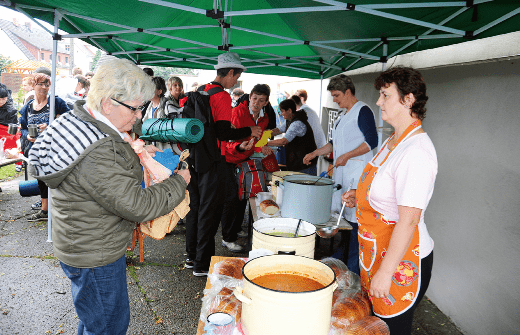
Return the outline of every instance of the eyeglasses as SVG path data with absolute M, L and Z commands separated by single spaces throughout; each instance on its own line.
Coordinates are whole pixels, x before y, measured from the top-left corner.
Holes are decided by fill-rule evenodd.
M 36 85 L 43 87 L 50 87 L 51 85 L 52 84 L 39 83 Z
M 133 107 L 128 105 L 113 98 L 110 98 L 114 101 L 125 107 L 126 107 L 132 111 L 133 113 L 142 112 L 144 108 L 144 105 L 137 107 Z

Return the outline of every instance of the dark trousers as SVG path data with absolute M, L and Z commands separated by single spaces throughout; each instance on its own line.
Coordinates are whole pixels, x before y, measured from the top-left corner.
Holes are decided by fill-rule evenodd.
M 187 215 L 185 220 L 186 232 L 186 246 L 187 256 L 194 261 L 194 270 L 207 271 L 209 268 L 211 257 L 215 255 L 215 238 L 222 212 L 225 188 L 225 162 L 222 157 L 222 160 L 216 163 L 206 173 L 198 173 L 190 167 L 191 179 L 187 188 L 190 194 L 190 211 Z
M 38 187 L 40 191 L 41 197 L 43 199 L 48 199 L 48 188 L 46 184 L 40 180 L 38 180 Z
M 235 174 L 235 164 L 230 163 L 226 163 L 226 193 L 222 215 L 221 219 L 223 240 L 227 242 L 235 242 L 238 238 L 237 234 L 240 232 L 242 223 L 244 219 L 245 210 L 247 202 L 247 199 L 239 200 L 238 195 L 238 183 Z
M 412 332 L 412 324 L 414 312 L 417 306 L 422 299 L 428 287 L 430 282 L 433 262 L 433 250 L 428 256 L 422 259 L 420 264 L 421 270 L 421 281 L 419 293 L 416 300 L 413 305 L 407 311 L 400 315 L 392 318 L 382 318 L 382 320 L 386 322 L 389 327 L 390 331 L 390 335 L 410 335 Z

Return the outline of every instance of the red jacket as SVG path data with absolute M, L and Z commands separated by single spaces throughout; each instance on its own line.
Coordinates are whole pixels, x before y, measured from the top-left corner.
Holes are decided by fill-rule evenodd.
M 268 117 L 264 111 L 264 116 L 258 118 L 256 125 L 246 100 L 232 110 L 231 122 L 237 129 L 243 127 L 258 126 L 262 127 L 262 131 L 266 130 L 268 123 Z M 226 142 L 225 151 L 226 162 L 231 163 L 238 164 L 248 159 L 254 152 L 254 146 L 251 150 L 242 152 L 235 149 L 243 141 L 251 139 L 249 138 L 242 139 L 234 142 Z

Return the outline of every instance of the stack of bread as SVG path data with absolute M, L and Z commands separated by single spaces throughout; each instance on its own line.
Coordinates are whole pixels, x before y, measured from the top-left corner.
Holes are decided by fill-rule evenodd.
M 242 303 L 234 296 L 233 291 L 235 288 L 241 286 L 243 277 L 242 269 L 245 264 L 244 260 L 240 258 L 227 258 L 215 264 L 213 269 L 213 273 L 208 276 L 211 282 L 211 288 L 204 290 L 204 294 L 200 318 L 201 321 L 205 322 L 208 315 L 218 312 L 222 312 L 232 315 L 238 324 L 241 318 Z
M 385 322 L 379 318 L 375 316 L 368 316 L 356 322 L 346 329 L 346 331 L 342 334 L 351 335 L 390 335 L 389 329 Z

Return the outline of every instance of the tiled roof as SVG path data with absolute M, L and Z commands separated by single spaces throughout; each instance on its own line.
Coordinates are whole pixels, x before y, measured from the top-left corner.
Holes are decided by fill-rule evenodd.
M 26 41 L 37 48 L 49 51 L 52 51 L 53 45 L 53 41 L 51 35 L 47 32 L 39 28 L 32 27 L 31 29 L 24 24 L 15 25 L 13 22 L 1 19 L 0 20 L 0 28 L 6 32 L 9 32 L 17 37 Z M 62 42 L 58 42 L 58 53 L 64 53 L 69 54 L 69 51 L 66 50 L 64 45 L 69 43 Z M 35 26 L 34 22 L 31 26 Z M 34 57 L 29 58 L 34 60 Z

